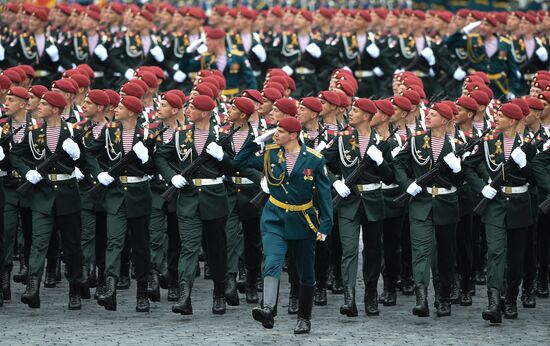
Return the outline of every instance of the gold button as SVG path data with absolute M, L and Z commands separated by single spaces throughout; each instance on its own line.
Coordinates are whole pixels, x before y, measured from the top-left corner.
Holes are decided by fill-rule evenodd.
M 289 212 L 288 208 L 287 210 L 286 208 L 285 212 Z
M 54 188 L 58 188 L 58 186 L 56 185 L 54 185 Z
M 239 175 L 240 174 L 238 170 L 236 173 L 236 175 Z
M 287 186 L 289 183 L 290 182 L 286 182 Z
M 237 189 L 237 192 L 240 192 L 241 190 L 242 189 Z
M 197 190 L 200 192 L 203 190 L 200 188 Z
M 507 197 L 506 200 L 508 201 L 510 198 Z
M 128 188 L 126 186 L 122 189 L 127 190 Z

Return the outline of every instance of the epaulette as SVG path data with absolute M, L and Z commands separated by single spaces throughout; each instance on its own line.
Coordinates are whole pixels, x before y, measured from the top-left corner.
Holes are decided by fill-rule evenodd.
M 220 133 L 227 134 L 231 131 L 231 127 L 230 125 L 226 125 L 228 126 L 220 127 L 218 129 L 219 134 Z
M 314 149 L 309 147 L 307 147 L 306 150 L 310 153 L 314 155 L 319 158 L 322 158 L 323 156 L 323 155 Z
M 503 37 L 501 35 L 500 40 L 500 41 L 504 42 L 508 44 L 511 44 L 511 40 L 509 38 Z
M 8 121 L 8 117 L 3 117 L 5 118 L 1 118 L 0 121 L 0 125 L 4 124 Z
M 415 131 L 411 132 L 411 137 L 413 137 L 426 134 L 428 132 L 424 130 L 421 131 Z
M 150 122 L 152 123 L 148 123 L 143 126 L 143 127 L 148 129 L 151 130 L 156 129 L 158 126 L 159 128 L 160 122 Z
M 34 131 L 34 130 L 42 128 L 43 122 L 41 121 L 37 121 L 37 123 L 29 127 L 28 126 L 29 131 Z
M 120 125 L 120 123 L 116 121 L 112 121 L 114 122 L 110 122 L 104 126 L 107 128 L 118 128 Z
M 342 136 L 347 136 L 352 134 L 353 132 L 349 130 L 342 130 L 344 131 L 339 131 L 338 130 L 337 135 Z
M 483 140 L 486 141 L 493 140 L 498 138 L 498 134 L 492 133 L 494 134 L 489 134 L 483 137 Z
M 177 127 L 175 131 L 177 131 L 188 130 L 192 128 L 192 125 L 190 124 L 186 124 L 188 125 L 182 125 L 178 127 Z
M 77 122 L 72 125 L 73 129 L 75 129 L 79 130 L 83 128 L 84 126 L 88 121 L 89 120 L 84 120 Z
M 237 56 L 243 56 L 244 54 L 244 52 L 237 49 L 232 49 L 231 48 L 230 53 Z
M 265 150 L 267 151 L 268 150 L 276 149 L 280 148 L 280 145 L 273 143 L 271 144 L 269 144 L 265 146 Z
M 482 36 L 478 33 L 472 33 L 468 35 L 471 37 L 475 37 L 473 38 L 477 37 L 481 37 Z

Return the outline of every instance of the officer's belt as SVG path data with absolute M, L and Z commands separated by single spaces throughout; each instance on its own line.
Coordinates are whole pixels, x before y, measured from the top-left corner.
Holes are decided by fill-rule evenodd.
M 374 75 L 374 74 L 372 70 L 362 70 L 360 71 L 356 71 L 354 72 L 356 77 L 360 78 L 364 78 L 373 77 Z
M 270 196 L 269 201 L 276 206 L 288 212 L 288 211 L 301 212 L 305 211 L 313 207 L 313 201 L 310 201 L 304 204 L 298 205 L 293 205 L 279 201 L 272 196 Z
M 193 182 L 195 186 L 205 186 L 221 184 L 223 183 L 223 178 L 219 177 L 214 179 L 204 178 L 197 178 L 193 179 Z
M 258 77 L 261 76 L 262 72 L 260 71 L 253 70 L 253 73 L 254 77 Z
M 397 188 L 400 186 L 397 184 L 393 184 L 387 185 L 383 183 L 382 182 L 382 187 L 383 191 L 385 189 L 392 189 Z
M 457 191 L 457 188 L 454 186 L 453 185 L 450 189 L 437 187 L 433 186 L 435 187 L 426 187 L 426 189 L 427 193 L 432 195 L 432 197 L 434 197 L 438 195 L 444 195 L 453 193 Z
M 381 183 L 370 183 L 372 184 L 367 184 L 357 185 L 357 190 L 360 192 L 364 192 L 378 190 L 381 188 Z
M 48 179 L 52 182 L 69 180 L 70 179 L 75 178 L 75 176 L 74 172 L 71 174 L 48 174 Z
M 226 96 L 232 96 L 237 94 L 238 92 L 239 94 L 239 88 L 234 88 L 230 89 L 226 89 L 222 91 L 222 94 Z
M 104 77 L 105 73 L 102 71 L 94 71 L 94 78 L 99 78 Z
M 315 70 L 304 67 L 297 67 L 295 70 L 296 73 L 299 74 L 314 74 L 315 72 Z
M 119 178 L 120 182 L 124 184 L 128 184 L 139 183 L 144 182 L 149 180 L 149 177 L 147 176 L 140 177 L 138 176 L 120 176 Z
M 251 180 L 245 177 L 231 177 L 231 179 L 235 184 L 240 185 L 254 184 L 255 183 Z
M 503 186 L 501 187 L 501 191 L 506 194 L 517 194 L 524 193 L 528 192 L 528 188 L 527 184 L 522 186 L 513 187 L 509 186 Z
M 35 77 L 45 77 L 50 75 L 50 72 L 45 70 L 36 70 L 35 73 Z

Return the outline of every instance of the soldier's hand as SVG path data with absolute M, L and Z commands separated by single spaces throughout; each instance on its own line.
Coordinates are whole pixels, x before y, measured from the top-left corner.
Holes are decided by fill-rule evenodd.
M 406 192 L 410 194 L 410 195 L 414 197 L 422 191 L 422 187 L 421 187 L 415 182 L 413 182 L 407 187 Z
M 164 54 L 161 48 L 157 45 L 150 50 L 150 52 L 158 63 L 163 62 L 165 58 Z
M 270 194 L 270 192 L 267 180 L 265 176 L 263 176 L 261 181 L 260 184 L 262 191 L 267 194 Z
M 5 50 L 2 44 L 0 42 L 0 61 L 3 61 L 5 58 Z
M 316 43 L 311 43 L 307 46 L 306 47 L 306 51 L 312 56 L 317 59 L 318 58 L 320 57 L 322 53 L 320 48 L 319 47 Z
M 258 44 L 251 48 L 253 52 L 258 58 L 261 63 L 265 62 L 267 58 L 267 54 L 263 46 L 259 44 Z
M 371 43 L 366 49 L 367 53 L 373 58 L 378 58 L 378 57 L 380 54 L 380 50 L 378 46 L 374 43 Z
M 327 235 L 319 232 L 318 231 L 316 239 L 317 241 L 321 241 L 322 242 L 326 240 Z
M 493 199 L 496 195 L 497 193 L 496 189 L 495 189 L 489 185 L 486 185 L 482 190 L 481 192 L 484 197 L 489 199 Z
M 463 33 L 465 34 L 469 34 L 479 26 L 480 26 L 482 22 L 481 21 L 477 21 L 472 23 L 471 23 L 465 26 L 462 30 Z
M 199 46 L 203 44 L 203 40 L 199 39 L 199 40 L 194 41 L 190 43 L 186 49 L 186 53 L 190 54 L 191 53 L 195 52 L 198 48 Z
M 510 92 L 507 95 L 506 93 L 506 97 L 508 101 L 510 101 L 516 98 L 516 95 L 514 93 Z
M 63 150 L 75 161 L 79 159 L 80 157 L 80 149 L 76 143 L 70 138 L 66 138 L 62 145 Z
M 382 77 L 384 74 L 384 72 L 380 67 L 376 66 L 375 68 L 374 66 L 373 73 L 378 77 Z
M 26 180 L 33 184 L 37 184 L 39 182 L 44 178 L 42 176 L 38 171 L 34 170 L 29 170 L 26 174 L 25 176 Z
M 5 154 L 3 149 L 4 148 L 0 146 L 0 161 L 4 160 L 5 156 Z
M 466 76 L 467 74 L 460 66 L 454 71 L 453 76 L 453 78 L 458 81 L 462 81 Z
M 276 129 L 271 129 L 269 130 L 268 130 L 264 133 L 263 134 L 258 136 L 254 139 L 254 143 L 260 145 L 271 138 L 276 131 Z
M 548 53 L 547 49 L 543 46 L 541 46 L 535 51 L 537 55 L 541 61 L 542 62 L 546 62 L 548 59 Z M 1 58 L 0 60 L 2 60 Z
M 84 179 L 85 177 L 84 175 L 78 167 L 75 167 L 74 172 L 74 174 L 78 182 Z
M 105 61 L 108 57 L 108 53 L 106 49 L 102 44 L 98 44 L 94 50 L 94 54 L 102 61 Z
M 59 52 L 58 48 L 54 45 L 50 45 L 45 49 L 47 54 L 48 54 L 53 62 L 57 62 L 59 59 Z
M 132 148 L 138 158 L 141 160 L 142 164 L 145 164 L 149 159 L 149 152 L 148 150 L 143 143 L 144 142 L 137 142 Z
M 421 55 L 425 58 L 429 65 L 430 66 L 431 66 L 435 65 L 436 61 L 435 56 L 433 51 L 430 47 L 426 47 L 421 51 Z
M 131 80 L 133 78 L 135 71 L 132 69 L 130 68 L 125 71 L 124 76 L 127 80 Z
M 218 161 L 222 161 L 223 159 L 224 154 L 223 150 L 221 146 L 214 142 L 210 142 L 206 148 L 207 153 Z
M 187 180 L 182 176 L 180 175 L 176 175 L 172 177 L 171 181 L 172 185 L 179 189 L 183 187 L 188 184 Z
M 336 180 L 333 184 L 333 186 L 337 193 L 343 198 L 345 198 L 351 194 L 351 191 L 347 185 L 341 180 Z
M 106 172 L 102 172 L 98 174 L 97 179 L 102 185 L 107 186 L 113 182 L 114 180 L 115 179 Z
M 316 151 L 321 152 L 327 147 L 327 142 L 323 141 L 320 141 L 318 145 L 315 148 Z
M 290 66 L 286 65 L 282 68 L 282 69 L 287 75 L 292 76 L 292 75 L 294 72 L 294 71 Z
M 184 82 L 187 77 L 187 75 L 183 72 L 179 70 L 178 70 L 174 73 L 173 78 L 176 82 L 180 83 Z
M 454 153 L 448 153 L 445 157 L 444 155 L 444 160 L 454 173 L 459 173 L 461 170 L 461 162 L 460 158 L 456 157 Z
M 367 151 L 366 154 L 379 166 L 383 163 L 384 159 L 381 151 L 375 146 L 370 146 Z
M 511 152 L 510 156 L 516 163 L 520 168 L 522 168 L 526 166 L 527 162 L 526 155 L 524 151 L 519 147 L 517 147 Z

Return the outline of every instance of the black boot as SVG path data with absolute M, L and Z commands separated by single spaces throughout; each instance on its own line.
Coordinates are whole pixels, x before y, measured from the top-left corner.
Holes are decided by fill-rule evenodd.
M 80 310 L 81 308 L 81 295 L 80 297 L 81 289 L 80 284 L 76 283 L 75 284 L 71 283 L 69 285 L 69 298 L 68 309 L 71 310 Z
M 96 270 L 97 269 L 95 264 L 91 264 L 90 267 L 89 273 L 88 282 L 90 288 L 96 288 L 98 284 L 98 280 Z
M 310 332 L 311 326 L 311 315 L 313 303 L 314 286 L 310 286 L 300 285 L 299 302 L 298 317 L 296 326 L 294 330 L 294 334 L 306 334 Z
M 97 300 L 98 300 L 101 295 L 105 295 L 106 288 L 106 284 L 105 279 L 104 272 L 100 270 L 98 274 L 97 282 L 97 286 L 94 295 L 94 299 Z
M 144 281 L 145 282 L 139 282 L 138 280 L 137 284 L 136 303 L 136 312 L 149 312 L 150 310 L 150 305 L 148 297 L 148 283 Z
M 415 286 L 416 304 L 416 305 L 413 309 L 413 315 L 415 315 L 421 317 L 428 317 L 429 315 L 429 310 L 427 298 L 427 288 L 424 284 L 420 283 Z
M 24 293 L 21 298 L 21 302 L 27 305 L 32 308 L 40 308 L 40 300 L 39 291 L 40 281 L 35 275 L 28 277 L 26 289 Z
M 315 287 L 314 298 L 314 302 L 316 306 L 323 306 L 327 305 L 327 290 L 323 283 L 319 282 Z
M 439 301 L 440 289 L 439 280 L 437 279 L 433 279 L 433 282 L 432 282 L 434 290 L 434 302 L 433 306 L 437 309 L 439 306 Z
M 228 305 L 231 306 L 236 306 L 240 305 L 240 303 L 236 285 L 236 273 L 228 273 L 227 276 L 225 287 L 225 299 Z
M 524 290 L 523 288 L 522 299 L 522 304 L 524 308 L 535 308 L 536 306 L 536 296 L 533 288 L 525 288 Z
M 61 259 L 61 255 L 60 254 L 57 258 L 55 270 L 55 279 L 56 283 L 60 283 L 62 279 L 61 273 L 62 263 Z M 65 273 L 65 276 L 67 276 L 67 273 Z
M 250 275 L 246 276 L 245 275 L 246 281 L 245 293 L 246 295 L 246 302 L 250 304 L 253 304 L 258 303 L 259 299 L 257 289 L 257 280 L 258 276 L 256 271 L 250 270 Z
M 212 313 L 214 314 L 221 315 L 226 313 L 225 289 L 225 282 L 220 282 L 222 283 L 214 283 L 213 304 L 212 309 Z
M 366 311 L 367 316 L 377 316 L 379 315 L 378 304 L 378 297 L 377 290 L 376 286 L 372 287 L 367 287 L 364 296 L 365 313 Z
M 11 269 L 7 268 L 6 268 L 2 274 L 1 283 L 2 290 L 3 300 L 11 300 L 11 282 L 10 284 L 11 278 Z
M 79 293 L 79 297 L 83 299 L 90 299 L 91 297 L 89 282 L 89 270 L 88 266 L 83 266 L 82 271 L 82 280 L 80 285 L 79 286 L 80 291 Z
M 173 271 L 168 271 L 168 289 L 167 300 L 171 302 L 175 302 L 179 300 L 179 287 L 177 283 L 177 273 L 171 272 Z
M 512 288 L 508 286 L 504 302 L 504 307 L 503 309 L 504 317 L 508 319 L 517 319 L 518 314 L 517 307 L 517 301 L 518 289 L 516 288 Z
M 239 293 L 243 294 L 246 292 L 247 278 L 248 278 L 247 273 L 248 271 L 244 265 L 240 260 L 239 262 L 238 275 L 238 279 L 236 283 L 237 289 Z
M 125 289 L 129 289 L 131 284 L 130 275 L 130 260 L 126 263 L 125 263 L 121 261 L 121 267 L 119 279 L 118 279 L 116 288 L 119 289 L 123 290 Z
M 388 278 L 388 284 L 386 290 L 387 290 L 385 298 L 383 304 L 385 306 L 395 306 L 396 304 L 397 288 L 397 280 L 394 278 Z
M 161 265 L 161 269 L 159 275 L 158 274 L 159 280 L 159 284 L 160 288 L 164 289 L 168 289 L 169 285 L 169 274 L 168 270 L 167 263 L 164 259 Z
M 443 317 L 450 316 L 451 314 L 451 300 L 448 298 L 440 297 L 439 300 L 439 305 L 435 314 L 439 317 Z
M 203 278 L 206 280 L 210 280 L 212 279 L 211 276 L 209 268 L 208 263 L 205 263 L 204 266 L 204 273 Z
M 298 312 L 299 291 L 299 285 L 291 284 L 289 295 L 289 299 L 288 314 L 297 314 Z
M 548 281 L 546 277 L 540 273 L 541 270 L 539 269 L 539 274 L 537 280 L 536 295 L 540 298 L 544 298 L 549 297 L 549 294 Z
M 458 276 L 455 276 L 455 278 L 452 283 L 451 286 L 451 291 L 450 300 L 451 304 L 455 304 L 455 305 L 460 303 L 460 287 L 459 280 Z
M 177 313 L 184 315 L 192 315 L 193 311 L 191 303 L 191 285 L 184 281 L 179 283 L 179 289 L 180 293 L 178 302 L 172 306 L 172 312 Z
M 476 285 L 485 285 L 486 283 L 486 275 L 484 271 L 482 270 L 476 270 L 474 276 L 474 281 Z
M 472 299 L 470 290 L 466 289 L 467 290 L 462 290 L 460 294 L 459 301 L 460 306 L 471 306 L 472 304 Z
M 45 274 L 44 287 L 47 288 L 55 288 L 56 286 L 56 276 L 55 269 L 54 267 L 52 272 L 51 268 L 49 271 L 47 267 L 46 269 L 47 269 Z
M 27 277 L 28 273 L 28 269 L 25 263 L 25 259 L 23 254 L 22 253 L 19 257 L 19 262 L 20 264 L 18 273 L 14 274 L 13 278 L 14 282 L 19 283 L 26 284 Z
M 355 301 L 355 288 L 350 286 L 345 286 L 344 289 L 344 303 L 340 308 L 340 314 L 345 315 L 348 317 L 356 317 L 358 316 L 358 312 L 357 307 Z
M 148 283 L 147 291 L 148 297 L 151 301 L 155 302 L 159 302 L 160 300 L 160 290 L 159 275 L 158 271 L 154 270 L 151 270 L 150 277 Z
M 500 294 L 497 288 L 489 288 L 488 291 L 488 304 L 487 309 L 483 311 L 482 316 L 483 320 L 488 320 L 492 323 L 501 323 L 502 321 L 500 305 Z
M 273 311 L 276 309 L 278 292 L 279 280 L 273 277 L 265 277 L 264 280 L 263 302 L 261 307 L 255 307 L 252 311 L 253 318 L 257 321 L 261 322 L 263 327 L 268 329 L 272 329 L 274 325 L 274 316 L 277 314 Z
M 472 304 L 472 295 L 471 291 L 473 286 L 474 294 L 475 292 L 475 285 L 471 279 L 472 278 L 468 278 L 461 276 L 460 279 L 460 284 L 459 305 L 462 306 L 471 306 Z
M 117 307 L 116 291 L 117 289 L 117 281 L 115 277 L 110 276 L 106 278 L 106 282 L 104 295 L 100 295 L 98 298 L 98 304 L 102 306 L 109 311 L 116 311 Z
M 344 292 L 344 288 L 341 277 L 337 277 L 335 276 L 332 283 L 332 293 L 335 294 L 343 294 Z
M 406 278 L 402 280 L 402 291 L 403 295 L 413 295 L 415 291 L 414 281 L 410 278 Z

